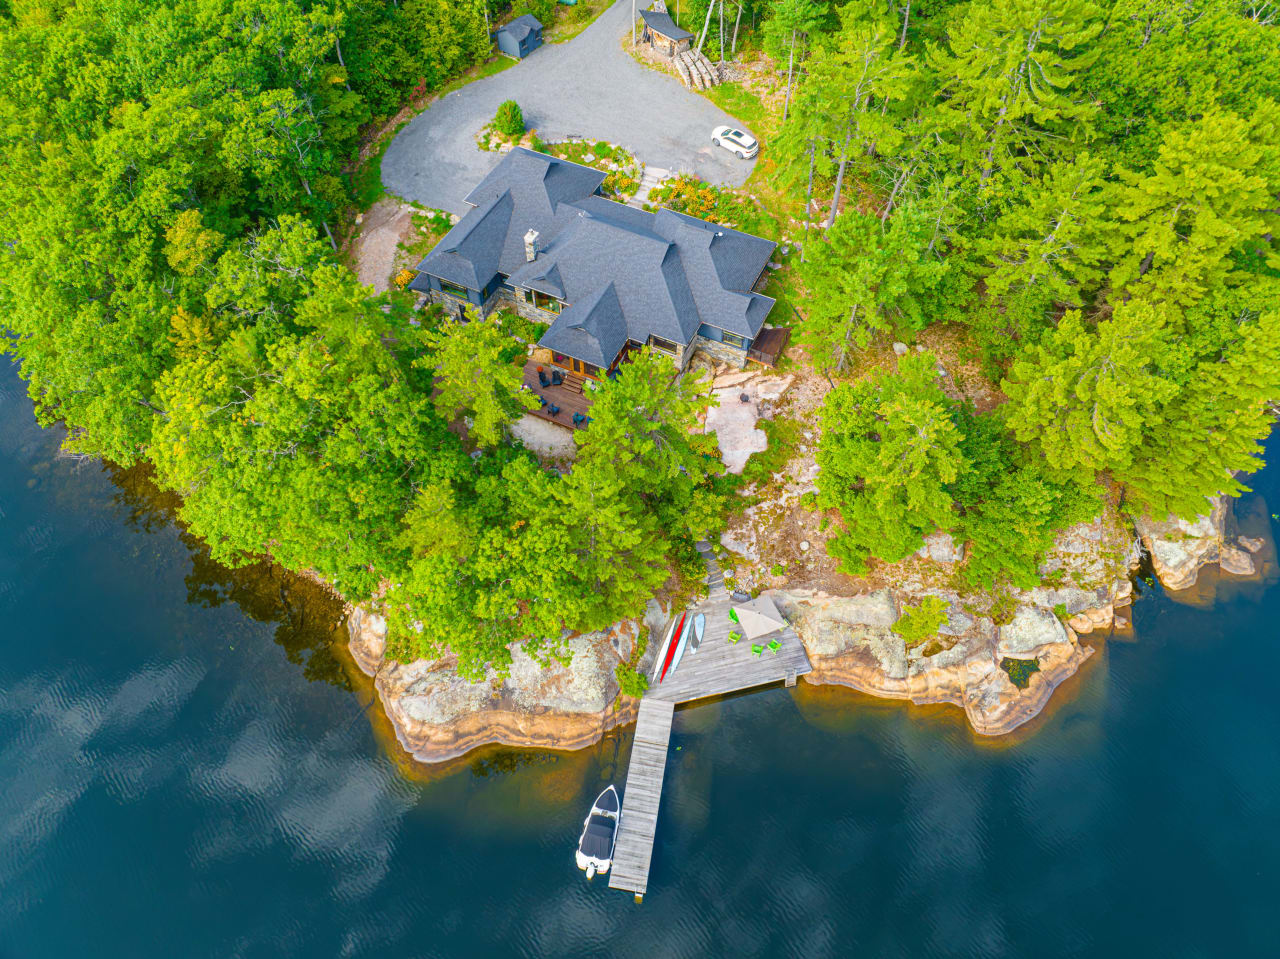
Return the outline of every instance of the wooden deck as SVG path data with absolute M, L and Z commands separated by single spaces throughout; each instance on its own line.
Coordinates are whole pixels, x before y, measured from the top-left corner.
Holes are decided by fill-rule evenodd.
M 583 377 L 564 371 L 564 382 L 558 386 L 542 387 L 538 377 L 538 366 L 542 365 L 545 373 L 550 377 L 551 367 L 547 364 L 540 364 L 532 360 L 525 363 L 523 374 L 523 386 L 547 400 L 547 405 L 531 410 L 529 414 L 570 429 L 582 429 L 587 424 L 573 424 L 574 413 L 589 415 L 591 400 Z M 553 405 L 559 407 L 559 412 L 553 416 L 548 409 Z
M 744 638 L 735 644 L 728 643 L 728 634 L 734 626 L 727 615 L 732 602 L 724 587 L 722 572 L 704 544 L 700 544 L 707 570 L 709 597 L 688 612 L 707 616 L 703 643 L 695 654 L 687 652 L 678 666 L 661 685 L 654 684 L 641 703 L 623 800 L 617 845 L 609 882 L 611 888 L 632 891 L 639 900 L 646 893 L 674 708 L 677 704 L 778 682 L 793 685 L 797 676 L 810 672 L 811 666 L 798 635 L 790 628 L 754 641 L 759 646 L 775 638 L 781 645 L 776 653 L 765 648 L 759 655 L 752 651 L 753 642 Z

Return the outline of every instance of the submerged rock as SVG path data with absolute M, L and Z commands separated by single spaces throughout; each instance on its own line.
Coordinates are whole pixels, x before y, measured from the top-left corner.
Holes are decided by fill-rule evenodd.
M 1256 570 L 1253 559 L 1249 553 L 1235 547 L 1223 546 L 1220 550 L 1219 561 L 1220 567 L 1227 573 L 1240 576 L 1251 576 L 1255 574 Z

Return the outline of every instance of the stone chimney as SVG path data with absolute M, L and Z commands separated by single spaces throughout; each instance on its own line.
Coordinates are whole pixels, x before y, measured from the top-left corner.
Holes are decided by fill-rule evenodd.
M 533 262 L 536 257 L 536 244 L 539 234 L 536 230 L 531 229 L 524 235 L 524 245 L 526 258 L 527 262 Z

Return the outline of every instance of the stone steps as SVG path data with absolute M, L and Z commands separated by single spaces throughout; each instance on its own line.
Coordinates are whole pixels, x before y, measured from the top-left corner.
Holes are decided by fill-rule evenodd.
M 671 176 L 670 170 L 651 166 L 645 166 L 640 186 L 636 194 L 628 201 L 628 205 L 642 209 L 652 190 L 659 186 L 662 182 Z

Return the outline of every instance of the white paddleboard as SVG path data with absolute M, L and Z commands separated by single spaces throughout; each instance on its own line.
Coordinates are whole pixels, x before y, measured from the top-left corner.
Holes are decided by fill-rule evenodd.
M 697 652 L 703 640 L 705 629 L 705 615 L 700 613 L 695 616 L 693 627 L 693 638 L 689 645 L 689 652 L 692 654 Z

